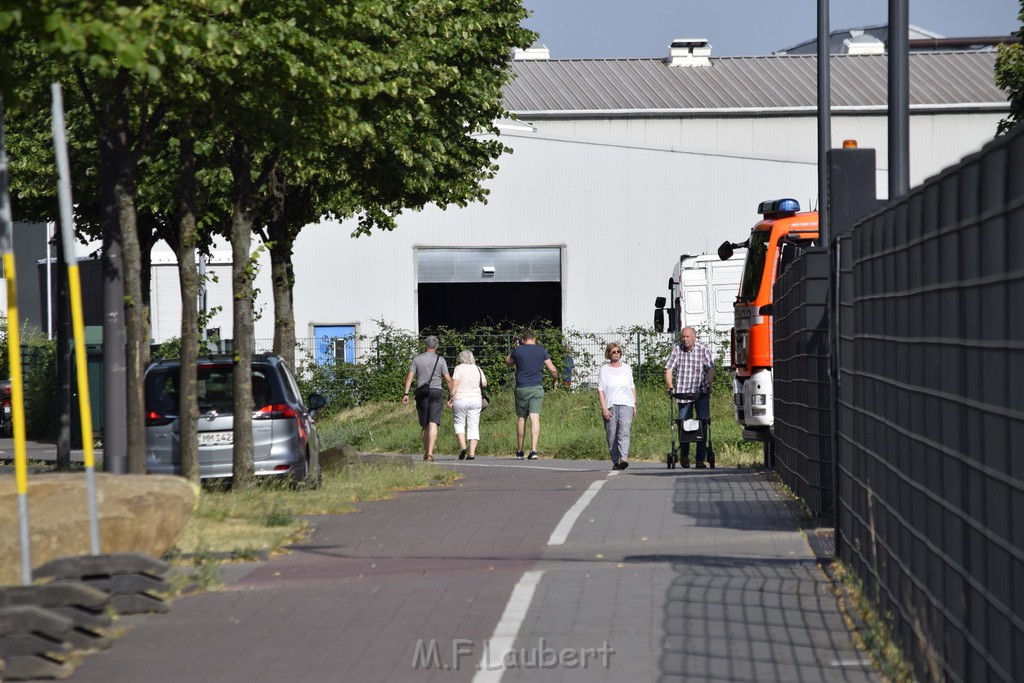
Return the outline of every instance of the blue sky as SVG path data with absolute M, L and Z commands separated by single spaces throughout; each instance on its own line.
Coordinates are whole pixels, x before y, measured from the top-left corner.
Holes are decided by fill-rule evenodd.
M 549 48 L 552 58 L 602 58 L 661 57 L 668 53 L 668 44 L 675 38 L 708 38 L 715 55 L 764 55 L 816 37 L 817 0 L 601 0 L 524 0 L 523 5 L 534 13 L 523 25 L 540 33 L 540 41 Z M 1006 35 L 1020 28 L 1018 0 L 908 0 L 910 24 L 949 37 Z M 830 4 L 830 25 L 833 30 L 888 23 L 888 0 L 833 0 Z

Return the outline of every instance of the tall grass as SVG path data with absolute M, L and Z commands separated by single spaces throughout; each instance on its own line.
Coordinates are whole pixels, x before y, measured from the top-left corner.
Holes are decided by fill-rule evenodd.
M 603 459 L 609 457 L 596 389 L 557 389 L 546 392 L 541 414 L 540 455 L 564 459 Z M 417 454 L 422 452 L 421 436 L 414 406 L 404 406 L 397 401 L 369 403 L 335 414 L 320 423 L 319 428 L 325 447 L 349 443 L 362 452 Z M 659 385 L 638 385 L 638 414 L 633 424 L 630 457 L 635 460 L 663 461 L 670 447 L 673 403 Z M 733 419 L 731 394 L 718 385 L 712 396 L 712 431 L 717 463 L 724 466 L 752 466 L 761 462 L 762 446 L 742 441 L 740 428 Z M 514 454 L 516 443 L 516 422 L 511 389 L 493 391 L 491 405 L 482 415 L 478 455 L 508 457 Z M 451 410 L 445 408 L 435 454 L 455 454 L 460 450 L 454 433 Z M 529 422 L 527 422 L 527 444 L 529 439 Z

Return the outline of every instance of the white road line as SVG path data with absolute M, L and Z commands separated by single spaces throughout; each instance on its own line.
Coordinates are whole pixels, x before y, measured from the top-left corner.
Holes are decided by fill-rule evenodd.
M 512 651 L 516 637 L 528 611 L 535 591 L 544 572 L 541 570 L 525 572 L 514 589 L 511 596 L 490 640 L 485 643 L 484 651 L 472 683 L 499 683 L 504 673 L 504 660 L 505 654 Z
M 607 468 L 603 465 L 599 467 L 564 467 L 540 465 L 534 465 L 519 463 L 506 463 L 508 464 L 472 461 L 443 460 L 435 460 L 432 464 L 436 466 L 451 465 L 455 465 L 469 467 L 500 467 L 520 469 L 525 469 L 566 472 L 582 472 L 605 471 Z M 611 473 L 618 473 L 614 471 Z
M 588 489 L 573 506 L 565 514 L 549 538 L 548 545 L 561 545 L 565 543 L 570 532 L 575 523 L 578 518 L 596 495 L 598 491 L 604 484 L 606 480 L 593 482 Z
M 506 654 L 513 651 L 514 644 L 531 603 L 534 594 L 543 574 L 543 570 L 525 572 L 515 587 L 491 638 L 485 644 L 484 651 L 472 683 L 500 683 L 505 669 L 504 664 Z M 549 538 L 548 545 L 563 545 L 574 524 L 605 482 L 597 481 L 592 484 L 565 514 Z

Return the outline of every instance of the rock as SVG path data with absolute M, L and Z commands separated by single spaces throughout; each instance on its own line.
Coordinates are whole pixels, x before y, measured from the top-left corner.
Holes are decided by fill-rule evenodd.
M 360 459 L 357 451 L 355 447 L 348 444 L 341 445 L 320 451 L 320 458 L 321 468 L 323 472 L 328 472 L 339 471 L 347 467 L 360 464 Z
M 167 475 L 122 475 L 95 473 L 101 553 L 138 552 L 158 559 L 173 546 L 198 503 L 199 488 L 182 477 Z M 30 531 L 30 554 L 32 566 L 37 567 L 57 557 L 91 554 L 86 474 L 81 473 L 48 473 L 29 477 L 27 495 Z M 12 477 L 9 486 L 0 487 L 0 585 L 21 583 L 21 553 L 17 493 Z

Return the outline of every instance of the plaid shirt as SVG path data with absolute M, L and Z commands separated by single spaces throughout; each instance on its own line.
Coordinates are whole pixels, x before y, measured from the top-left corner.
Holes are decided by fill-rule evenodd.
M 695 342 L 694 347 L 689 351 L 685 351 L 681 342 L 675 345 L 666 362 L 665 369 L 673 371 L 674 383 L 674 393 L 696 393 L 707 392 L 707 370 L 713 366 L 712 356 L 709 347 L 699 342 Z

